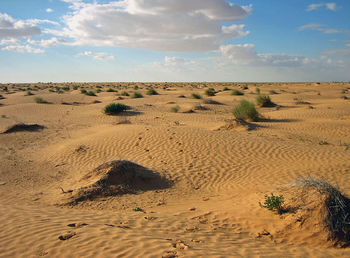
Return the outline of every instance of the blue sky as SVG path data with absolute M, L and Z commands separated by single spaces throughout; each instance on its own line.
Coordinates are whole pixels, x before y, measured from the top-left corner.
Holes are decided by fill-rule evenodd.
M 130 0 L 0 0 L 0 82 L 82 81 L 350 81 L 350 18 L 350 1 L 264 0 Z

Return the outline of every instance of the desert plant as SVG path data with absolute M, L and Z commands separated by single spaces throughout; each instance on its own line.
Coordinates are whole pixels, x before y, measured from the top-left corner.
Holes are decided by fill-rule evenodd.
M 110 88 L 105 92 L 116 92 L 116 90 L 115 90 L 111 88 Z
M 123 96 L 129 96 L 129 93 L 125 91 L 123 91 L 123 93 L 122 91 L 120 95 Z
M 143 95 L 142 94 L 138 92 L 134 92 L 132 96 L 132 98 L 143 98 Z
M 227 87 L 224 87 L 223 91 L 227 91 L 231 89 Z
M 103 110 L 105 114 L 110 115 L 116 115 L 122 112 L 130 109 L 130 107 L 126 105 L 119 103 L 112 103 L 106 106 L 105 106 L 104 110 Z
M 146 93 L 148 95 L 158 95 L 158 93 L 155 89 L 151 88 L 149 88 Z
M 283 195 L 277 196 L 273 195 L 273 193 L 271 193 L 271 196 L 265 195 L 265 201 L 263 205 L 260 202 L 259 205 L 263 208 L 265 208 L 271 211 L 275 211 L 279 214 L 281 214 L 283 212 L 283 208 L 282 206 L 284 202 L 284 198 Z
M 200 94 L 192 93 L 191 97 L 192 95 L 192 98 L 197 99 L 201 99 L 202 97 L 201 98 Z
M 180 107 L 177 105 L 172 107 L 171 107 L 170 111 L 176 113 L 179 111 Z
M 96 96 L 96 94 L 92 91 L 87 91 L 85 94 L 85 95 L 90 96 Z
M 256 92 L 259 96 L 261 93 L 260 88 L 256 88 Z
M 233 112 L 234 116 L 239 119 L 257 121 L 259 118 L 259 114 L 255 107 L 254 103 L 250 102 L 246 100 L 242 100 L 234 109 Z
M 232 95 L 243 95 L 245 94 L 241 91 L 237 90 L 233 90 L 232 93 Z
M 272 107 L 276 106 L 276 104 L 272 102 L 269 96 L 268 95 L 260 94 L 256 97 L 257 104 L 258 106 L 263 107 Z
M 48 102 L 44 100 L 44 99 L 40 97 L 36 97 L 35 96 L 34 101 L 39 104 L 44 104 Z
M 214 88 L 208 88 L 205 92 L 206 95 L 209 96 L 215 96 L 216 92 Z
M 30 96 L 34 95 L 29 89 L 26 94 L 26 96 Z

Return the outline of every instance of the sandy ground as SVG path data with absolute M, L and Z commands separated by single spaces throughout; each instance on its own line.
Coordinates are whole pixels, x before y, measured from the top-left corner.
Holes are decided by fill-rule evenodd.
M 273 233 L 262 238 L 260 232 L 271 232 L 283 222 L 283 217 L 260 207 L 266 193 L 270 193 L 300 177 L 311 176 L 326 180 L 340 189 L 346 195 L 350 195 L 350 100 L 350 84 L 333 83 L 275 84 L 192 83 L 182 84 L 91 83 L 87 84 L 67 84 L 71 89 L 58 89 L 63 84 L 0 85 L 0 127 L 2 132 L 14 124 L 22 123 L 43 125 L 43 130 L 14 132 L 0 135 L 0 257 L 222 257 L 350 257 L 350 248 L 335 248 L 320 244 L 317 232 L 310 237 L 297 230 L 283 238 L 274 237 Z M 99 165 L 110 160 L 129 160 L 158 173 L 173 183 L 169 187 L 82 202 L 76 205 L 61 205 L 68 193 L 63 193 L 77 186 L 80 178 Z M 225 126 L 232 117 L 232 109 L 242 99 L 255 100 L 257 86 L 280 107 L 258 108 L 265 119 L 254 123 L 255 130 Z M 101 110 L 112 101 L 130 105 L 133 109 L 121 116 L 106 116 Z M 124 90 L 132 94 L 137 84 L 144 98 L 119 97 Z M 84 86 L 86 90 L 103 90 L 95 96 L 87 96 L 79 92 Z M 230 90 L 245 87 L 243 96 L 232 96 Z M 203 94 L 209 86 L 217 91 L 216 96 L 208 97 Z M 146 95 L 147 86 L 153 86 L 160 95 Z M 39 104 L 33 100 L 39 96 L 49 103 Z M 191 99 L 191 93 L 199 93 L 204 99 Z M 205 104 L 205 99 L 213 99 L 221 104 Z M 181 108 L 177 113 L 170 110 L 177 105 Z M 106 92 L 111 87 L 119 92 Z M 29 86 L 33 95 L 27 96 Z M 74 91 L 73 85 L 80 86 Z

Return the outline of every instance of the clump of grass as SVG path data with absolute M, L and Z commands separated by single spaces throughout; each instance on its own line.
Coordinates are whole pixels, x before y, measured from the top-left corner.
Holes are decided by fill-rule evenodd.
M 123 96 L 129 96 L 129 93 L 125 91 L 123 91 L 123 93 L 122 91 L 120 95 Z
M 200 94 L 195 93 L 191 93 L 193 94 L 191 95 L 193 99 L 201 99 L 202 98 Z
M 170 111 L 176 113 L 178 112 L 180 108 L 179 105 L 177 105 L 172 107 L 171 107 Z
M 132 98 L 143 98 L 143 95 L 142 94 L 138 92 L 134 92 L 132 96 Z
M 146 93 L 148 95 L 158 95 L 158 93 L 155 89 L 151 88 L 149 88 Z
M 205 104 L 219 105 L 223 105 L 223 104 L 217 101 L 210 99 L 204 99 L 203 102 Z
M 42 104 L 49 103 L 42 98 L 40 97 L 35 97 L 34 100 L 35 102 L 39 104 Z
M 103 110 L 105 114 L 110 115 L 116 115 L 122 112 L 130 109 L 130 107 L 126 105 L 119 103 L 112 103 L 106 106 L 105 106 L 104 110 Z
M 255 107 L 254 103 L 250 102 L 246 100 L 242 100 L 234 109 L 233 111 L 233 115 L 238 119 L 249 120 L 253 121 L 257 121 L 259 118 L 259 114 Z
M 263 107 L 273 107 L 277 105 L 275 103 L 271 101 L 270 97 L 268 95 L 260 94 L 256 97 L 257 104 L 258 106 Z
M 230 89 L 231 88 L 225 87 L 224 87 L 223 91 L 229 91 Z
M 205 95 L 210 96 L 215 96 L 216 92 L 214 88 L 209 88 L 205 91 Z
M 243 92 L 236 89 L 232 91 L 231 95 L 238 95 L 236 96 L 240 95 L 244 95 L 244 93 Z
M 85 94 L 85 95 L 90 96 L 96 96 L 96 94 L 92 91 L 87 91 Z
M 26 96 L 30 96 L 34 95 L 29 89 L 26 94 Z
M 284 209 L 283 208 L 284 199 L 283 195 L 275 196 L 272 192 L 270 196 L 266 195 L 265 196 L 265 201 L 263 205 L 260 202 L 259 205 L 263 208 L 265 208 L 271 211 L 275 211 L 279 214 L 282 214 Z
M 116 92 L 116 90 L 115 90 L 111 88 L 110 88 L 105 92 Z

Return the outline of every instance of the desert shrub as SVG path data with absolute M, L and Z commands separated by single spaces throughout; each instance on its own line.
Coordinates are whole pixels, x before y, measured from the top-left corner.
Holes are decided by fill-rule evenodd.
M 260 94 L 256 97 L 257 104 L 258 106 L 263 107 L 272 107 L 276 106 L 276 104 L 272 102 L 269 96 L 268 95 Z
M 138 92 L 134 92 L 132 96 L 132 98 L 143 98 L 143 95 L 142 94 Z
M 96 96 L 96 95 L 93 91 L 89 91 L 83 90 L 86 92 L 82 94 L 84 94 L 88 96 Z
M 215 96 L 216 92 L 214 88 L 208 88 L 205 92 L 206 95 L 209 96 Z
M 204 99 L 203 102 L 205 104 L 219 105 L 223 105 L 223 104 L 217 101 L 210 99 Z
M 138 90 L 140 88 L 137 86 L 138 85 L 134 86 L 134 90 Z
M 259 118 L 259 114 L 255 107 L 254 103 L 250 102 L 246 100 L 242 100 L 234 109 L 233 112 L 234 116 L 239 119 L 257 121 Z
M 229 91 L 230 89 L 231 88 L 225 87 L 224 87 L 223 91 Z
M 114 115 L 118 114 L 122 112 L 130 109 L 130 107 L 126 105 L 119 103 L 112 103 L 104 107 L 104 113 L 108 115 Z
M 39 104 L 44 104 L 48 102 L 44 100 L 44 99 L 40 97 L 36 97 L 35 96 L 34 101 Z
M 325 203 L 327 210 L 327 216 L 324 221 L 330 231 L 331 235 L 334 239 L 338 237 L 346 241 L 350 241 L 350 232 L 349 228 L 350 222 L 350 201 L 347 197 L 342 194 L 338 188 L 331 185 L 327 182 L 322 180 L 310 177 L 305 178 L 300 178 L 296 180 L 295 184 L 305 187 L 309 187 L 314 189 L 321 193 L 326 195 Z
M 171 107 L 170 111 L 176 113 L 179 111 L 180 107 L 177 105 L 172 107 Z
M 88 92 L 84 89 L 82 89 L 81 92 L 82 94 L 86 94 Z
M 245 94 L 241 91 L 237 90 L 233 90 L 232 93 L 232 95 L 243 95 Z
M 202 97 L 201 98 L 200 94 L 193 93 L 191 96 L 193 97 L 191 98 L 197 99 L 201 99 Z
M 265 201 L 263 205 L 260 203 L 259 203 L 261 207 L 265 208 L 271 211 L 275 211 L 279 214 L 281 214 L 283 212 L 283 208 L 282 206 L 284 202 L 284 198 L 282 195 L 278 196 L 273 195 L 273 193 L 271 193 L 271 196 L 265 195 Z
M 124 96 L 129 96 L 129 93 L 125 91 L 124 91 L 119 95 Z
M 242 88 L 243 90 L 247 90 L 248 89 L 248 85 L 243 85 Z
M 158 95 L 158 93 L 155 89 L 151 88 L 149 88 L 146 93 L 148 95 Z
M 115 90 L 111 88 L 110 88 L 105 92 L 116 92 L 116 90 Z
M 30 96 L 34 95 L 29 89 L 26 94 L 26 96 Z
M 256 88 L 256 92 L 259 96 L 261 93 L 260 88 Z
M 80 87 L 76 85 L 74 87 L 73 85 L 73 90 L 76 90 Z
M 68 91 L 70 90 L 70 87 L 68 86 L 66 86 L 61 88 L 63 89 L 61 90 Z

